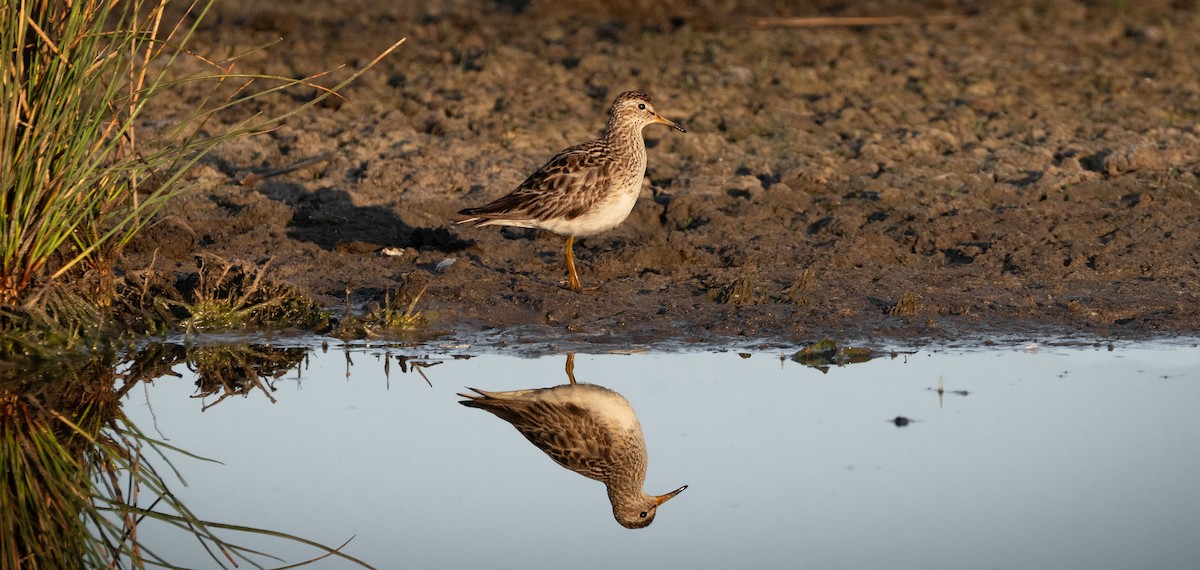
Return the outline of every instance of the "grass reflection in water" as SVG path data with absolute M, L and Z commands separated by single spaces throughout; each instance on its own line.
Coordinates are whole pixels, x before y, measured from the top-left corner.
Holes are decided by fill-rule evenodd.
M 271 399 L 272 381 L 301 364 L 308 349 L 245 345 L 186 346 L 175 344 L 149 344 L 123 358 L 103 352 L 83 361 L 72 361 L 32 373 L 0 377 L 0 513 L 0 568 L 144 567 L 148 565 L 171 565 L 169 553 L 160 552 L 139 538 L 139 527 L 148 524 L 168 525 L 193 536 L 220 568 L 283 562 L 268 554 L 243 547 L 227 536 L 247 533 L 293 540 L 325 552 L 318 559 L 333 555 L 366 566 L 338 550 L 285 533 L 201 520 L 171 492 L 170 483 L 184 480 L 172 464 L 169 455 L 196 456 L 149 436 L 124 415 L 119 402 L 134 386 L 172 373 L 172 367 L 183 364 L 197 374 L 197 397 L 218 397 L 206 409 L 233 395 L 260 390 Z

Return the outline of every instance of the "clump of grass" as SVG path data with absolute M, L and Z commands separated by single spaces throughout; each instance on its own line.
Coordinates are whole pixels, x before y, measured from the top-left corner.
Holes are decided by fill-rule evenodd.
M 156 299 L 158 303 L 177 312 L 182 327 L 189 333 L 204 331 L 237 329 L 249 327 L 297 327 L 311 329 L 327 326 L 330 318 L 314 300 L 287 285 L 266 278 L 270 260 L 260 266 L 254 264 L 231 262 L 214 255 L 204 255 L 200 259 L 197 281 L 187 300 Z
M 220 140 L 189 137 L 178 127 L 162 134 L 158 145 L 140 143 L 134 124 L 154 95 L 171 86 L 165 73 L 195 29 L 175 29 L 162 38 L 159 31 L 166 2 L 150 5 L 141 1 L 122 3 L 98 0 L 65 3 L 46 0 L 6 3 L 0 35 L 3 78 L 0 82 L 0 138 L 0 221 L 6 230 L 0 240 L 0 303 L 14 304 L 36 285 L 56 280 L 81 264 L 102 272 L 116 253 L 180 187 L 175 182 L 184 169 Z M 155 72 L 150 63 L 166 57 L 168 64 Z M 202 109 L 182 126 L 204 118 Z
M 901 296 L 898 302 L 887 310 L 888 315 L 903 316 L 915 316 L 922 308 L 920 296 L 909 292 L 904 292 Z
M 431 282 L 427 282 L 417 290 L 404 288 L 394 294 L 390 290 L 386 292 L 383 303 L 368 310 L 361 316 L 351 315 L 348 311 L 331 335 L 338 338 L 347 339 L 376 338 L 392 335 L 402 335 L 416 330 L 426 323 L 426 315 L 415 308 Z M 347 298 L 347 312 L 351 306 Z
M 806 305 L 810 303 L 808 295 L 816 280 L 815 276 L 811 268 L 805 268 L 789 288 L 786 292 L 786 296 L 793 304 L 800 305 Z
M 400 45 L 402 39 L 338 85 L 328 89 L 314 84 L 318 75 L 298 79 L 237 73 L 235 59 L 216 63 L 186 50 L 210 3 L 194 4 L 176 24 L 167 23 L 167 0 L 81 0 L 77 2 L 28 0 L 3 3 L 0 12 L 0 228 L 0 309 L 0 332 L 44 326 L 37 318 L 44 290 L 64 285 L 94 305 L 107 306 L 113 294 L 113 264 L 123 248 L 171 198 L 188 189 L 181 179 L 185 171 L 220 143 L 262 132 L 343 88 Z M 225 121 L 214 119 L 219 113 L 298 84 L 317 88 L 320 96 L 276 117 L 257 115 L 209 134 Z M 148 133 L 135 128 L 146 111 L 160 95 L 186 83 L 206 82 L 212 90 L 171 126 Z M 180 57 L 194 58 L 202 65 L 201 71 L 178 72 Z M 72 323 L 54 322 L 69 329 Z
M 739 306 L 748 306 L 761 304 L 767 301 L 767 295 L 760 290 L 755 279 L 747 274 L 739 277 L 730 285 L 715 292 L 717 303 Z

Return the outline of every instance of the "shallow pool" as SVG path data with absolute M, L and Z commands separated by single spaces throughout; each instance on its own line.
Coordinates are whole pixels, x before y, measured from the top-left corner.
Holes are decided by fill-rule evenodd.
M 464 386 L 503 391 L 567 384 L 564 355 L 526 359 L 494 354 L 455 359 L 454 350 L 348 347 L 315 348 L 298 368 L 213 405 L 219 393 L 197 397 L 197 378 L 186 368 L 126 394 L 125 411 L 150 435 L 222 464 L 178 457 L 173 460 L 190 485 L 173 489 L 201 518 L 288 532 L 334 546 L 354 537 L 344 551 L 380 568 L 747 568 L 1200 568 L 1200 350 L 1187 346 L 1047 347 L 1017 345 L 979 350 L 925 350 L 820 370 L 790 360 L 793 352 L 578 354 L 574 376 L 624 394 L 641 421 L 649 457 L 646 491 L 658 495 L 688 484 L 647 529 L 628 530 L 615 522 L 603 485 L 559 467 L 505 422 L 490 414 L 458 405 Z M 178 565 L 215 566 L 192 538 L 144 525 L 141 537 Z M 317 550 L 284 541 L 248 541 L 293 563 L 320 554 Z M 324 559 L 318 567 L 350 567 L 348 562 Z

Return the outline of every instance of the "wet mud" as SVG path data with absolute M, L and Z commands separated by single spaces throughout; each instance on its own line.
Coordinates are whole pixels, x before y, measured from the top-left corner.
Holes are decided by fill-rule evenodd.
M 1031 335 L 1132 337 L 1200 333 L 1197 291 L 1200 247 L 1200 12 L 1193 2 L 818 2 L 653 10 L 629 19 L 641 3 L 507 2 L 413 6 L 366 0 L 258 4 L 220 0 L 200 28 L 194 50 L 219 57 L 253 50 L 237 63 L 241 71 L 299 76 L 344 66 L 320 81 L 332 84 L 403 36 L 408 42 L 343 93 L 269 133 L 222 147 L 188 174 L 196 187 L 173 203 L 128 251 L 125 269 L 194 273 L 198 254 L 270 264 L 275 278 L 295 285 L 335 310 L 381 302 L 387 293 L 426 290 L 419 304 L 433 329 L 514 339 L 567 339 L 604 345 L 742 337 L 795 341 L 817 337 L 914 339 Z M 657 125 L 646 129 L 649 165 L 641 197 L 629 219 L 617 229 L 575 243 L 584 294 L 566 290 L 561 237 L 529 230 L 455 227 L 456 211 L 501 197 L 561 148 L 599 135 L 612 98 L 630 88 L 650 92 L 660 113 L 687 126 L 686 135 Z M 756 26 L 753 17 L 923 15 L 960 15 L 937 23 L 808 28 Z M 279 112 L 315 94 L 298 88 L 238 112 Z M 145 125 L 164 124 L 204 93 L 183 89 Z M 246 177 L 310 161 L 281 175 Z

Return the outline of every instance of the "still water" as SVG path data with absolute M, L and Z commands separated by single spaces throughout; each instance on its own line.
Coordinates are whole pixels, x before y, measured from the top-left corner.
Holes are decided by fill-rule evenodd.
M 526 358 L 498 355 L 455 358 L 455 349 L 336 347 L 313 350 L 297 368 L 216 403 L 224 392 L 202 387 L 186 366 L 126 395 L 124 410 L 147 434 L 222 464 L 181 457 L 172 460 L 188 482 L 173 489 L 200 518 L 288 532 L 334 546 L 354 537 L 344 551 L 380 568 L 1197 568 L 1200 563 L 1200 352 L 1189 346 L 1039 347 L 1017 345 L 983 350 L 929 349 L 820 370 L 771 352 L 577 354 L 574 377 L 623 394 L 640 421 L 649 458 L 644 489 L 655 496 L 688 484 L 688 489 L 661 506 L 652 525 L 635 531 L 617 525 L 603 484 L 561 468 L 501 418 L 458 404 L 466 386 L 494 392 L 566 385 L 565 356 Z M 193 539 L 144 525 L 141 537 L 179 565 L 215 567 Z M 293 562 L 320 555 L 316 550 L 284 541 L 240 539 Z M 324 559 L 316 567 L 351 567 L 346 561 Z

